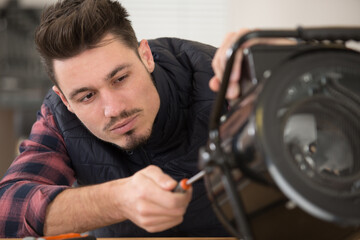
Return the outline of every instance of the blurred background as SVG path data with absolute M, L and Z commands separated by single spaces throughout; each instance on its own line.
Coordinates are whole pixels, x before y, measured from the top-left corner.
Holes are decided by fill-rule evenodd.
M 166 36 L 184 38 L 204 42 L 218 47 L 227 32 L 236 30 L 243 27 L 260 29 L 279 28 L 295 28 L 300 25 L 304 27 L 325 26 L 360 26 L 360 0 L 354 0 L 258 0 L 122 0 L 120 1 L 128 10 L 138 39 L 148 39 Z M 0 179 L 4 174 L 6 170 L 18 153 L 18 145 L 20 141 L 28 136 L 43 98 L 51 85 L 42 67 L 33 43 L 33 33 L 39 21 L 41 10 L 45 5 L 56 1 L 54 0 L 0 0 Z

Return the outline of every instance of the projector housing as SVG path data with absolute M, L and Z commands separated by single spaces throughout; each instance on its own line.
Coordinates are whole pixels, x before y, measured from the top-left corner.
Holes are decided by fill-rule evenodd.
M 345 41 L 339 41 L 343 35 L 346 41 L 349 35 L 356 39 L 360 29 L 345 29 L 351 33 L 345 34 L 343 29 L 337 31 L 337 41 L 325 41 L 326 29 L 319 29 L 311 32 L 315 36 L 319 31 L 319 40 L 298 38 L 298 43 L 293 45 L 256 45 L 243 50 L 242 75 L 240 82 L 242 91 L 241 96 L 232 106 L 227 114 L 220 117 L 218 108 L 224 101 L 224 89 L 223 85 L 214 108 L 213 120 L 210 124 L 209 144 L 200 150 L 200 168 L 206 170 L 205 180 L 209 196 L 220 219 L 233 235 L 245 239 L 294 239 L 303 239 L 313 235 L 318 239 L 343 239 L 359 229 L 360 221 L 360 53 L 344 46 Z M 288 234 L 282 234 L 274 229 L 281 227 L 289 229 Z M 270 218 L 270 214 L 275 214 L 274 209 L 277 209 L 277 217 Z M 261 220 L 268 218 L 268 224 L 260 224 Z M 264 232 L 264 225 L 273 226 Z M 271 30 L 262 35 L 271 36 Z M 328 33 L 334 33 L 333 29 L 328 29 Z M 278 37 L 280 32 L 272 32 Z M 245 35 L 245 40 L 252 38 Z M 299 34 L 300 29 L 293 34 Z

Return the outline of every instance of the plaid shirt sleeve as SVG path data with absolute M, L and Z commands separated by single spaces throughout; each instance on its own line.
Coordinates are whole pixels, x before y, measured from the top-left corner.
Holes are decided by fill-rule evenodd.
M 38 114 L 37 120 L 33 125 L 29 139 L 23 141 L 20 147 L 20 154 L 14 161 L 6 173 L 0 184 L 0 237 L 42 236 L 46 209 L 49 203 L 63 190 L 70 187 L 75 182 L 74 172 L 71 167 L 71 163 L 66 150 L 63 138 L 58 129 L 55 123 L 53 115 L 44 104 Z

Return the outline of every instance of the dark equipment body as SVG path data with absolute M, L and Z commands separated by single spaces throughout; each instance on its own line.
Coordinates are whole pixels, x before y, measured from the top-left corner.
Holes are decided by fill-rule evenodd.
M 282 46 L 256 45 L 243 50 L 244 58 L 242 63 L 241 96 L 232 106 L 228 114 L 221 116 L 217 107 L 223 103 L 234 54 L 229 59 L 210 123 L 209 142 L 200 152 L 199 168 L 206 172 L 205 177 L 208 193 L 217 214 L 232 235 L 246 240 L 255 239 L 328 239 L 349 239 L 360 231 L 360 57 L 360 53 L 345 46 L 348 40 L 360 41 L 360 28 L 321 28 L 319 29 L 299 29 L 295 31 L 259 31 L 250 33 L 239 39 L 232 49 L 233 53 L 245 42 L 252 38 L 267 38 L 290 37 L 298 40 L 298 44 Z

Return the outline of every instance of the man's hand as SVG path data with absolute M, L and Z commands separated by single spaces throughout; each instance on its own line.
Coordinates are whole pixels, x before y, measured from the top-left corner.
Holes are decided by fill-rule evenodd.
M 184 193 L 174 193 L 170 191 L 177 185 L 177 182 L 169 176 L 163 173 L 161 169 L 155 166 L 149 166 L 135 174 L 126 181 L 121 183 L 120 191 L 118 191 L 118 197 L 117 204 L 119 212 L 134 223 L 149 232 L 157 232 L 165 230 L 177 225 L 183 221 L 183 216 L 191 199 L 192 189 Z
M 169 176 L 163 173 L 161 169 L 155 166 L 150 166 L 143 169 L 130 177 L 91 186 L 68 189 L 59 194 L 47 208 L 44 227 L 44 235 L 56 235 L 71 232 L 84 232 L 117 223 L 128 219 L 140 227 L 150 232 L 158 232 L 168 229 L 181 223 L 187 207 L 191 199 L 192 189 L 184 193 L 175 193 L 171 191 L 178 183 Z
M 253 45 L 260 44 L 278 45 L 282 45 L 297 44 L 294 40 L 282 38 L 255 38 L 246 42 L 236 51 L 231 73 L 230 75 L 228 88 L 226 94 L 226 98 L 230 100 L 234 99 L 238 97 L 240 93 L 240 87 L 239 82 L 241 75 L 241 62 L 243 57 L 242 53 L 243 49 L 247 48 Z M 215 74 L 211 79 L 209 83 L 210 88 L 214 91 L 219 91 L 225 68 L 228 59 L 226 55 L 227 50 L 243 35 L 251 31 L 248 29 L 241 29 L 236 32 L 231 32 L 227 34 L 223 42 L 217 51 L 213 59 L 212 64 L 213 69 Z

